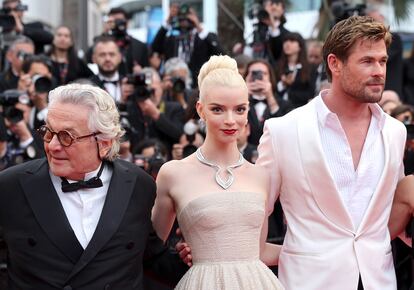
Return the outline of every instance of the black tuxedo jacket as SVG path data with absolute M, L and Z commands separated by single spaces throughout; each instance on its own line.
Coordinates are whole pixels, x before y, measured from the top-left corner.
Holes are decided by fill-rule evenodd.
M 213 33 L 209 33 L 205 39 L 201 39 L 197 33 L 194 39 L 194 45 L 191 53 L 190 62 L 187 64 L 192 74 L 193 80 L 193 87 L 197 87 L 197 77 L 200 69 L 203 64 L 209 60 L 210 56 L 215 55 L 224 54 L 224 50 L 220 46 L 217 35 Z M 157 33 L 152 44 L 152 50 L 161 54 L 165 56 L 165 60 L 178 56 L 179 41 L 178 37 L 173 35 L 167 36 L 168 30 L 162 26 Z
M 4 238 L 8 246 L 9 289 L 77 289 L 81 290 L 106 289 L 142 289 L 143 265 L 165 275 L 171 274 L 169 278 L 175 282 L 180 278 L 183 263 L 172 259 L 160 240 L 154 236 L 150 217 L 155 195 L 155 185 L 151 177 L 131 163 L 119 160 L 113 162 L 113 173 L 104 206 L 95 232 L 85 251 L 80 245 L 70 225 L 50 178 L 46 159 L 40 159 L 13 167 L 0 173 L 0 227 L 3 227 Z
M 261 120 L 259 120 L 255 110 L 255 106 L 251 98 L 249 102 L 250 104 L 250 108 L 248 112 L 248 121 L 250 125 L 250 134 L 248 138 L 248 143 L 252 144 L 257 146 L 263 133 L 264 123 L 266 119 L 283 116 L 294 108 L 290 102 L 277 98 L 277 102 L 279 106 L 279 110 L 272 114 L 271 113 L 269 107 L 267 106 L 264 112 Z

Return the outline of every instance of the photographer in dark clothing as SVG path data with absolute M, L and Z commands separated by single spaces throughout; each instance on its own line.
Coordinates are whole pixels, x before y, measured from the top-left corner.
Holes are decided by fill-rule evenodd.
M 27 37 L 23 36 L 18 36 L 12 43 L 8 49 L 6 54 L 6 58 L 10 65 L 8 69 L 0 74 L 0 92 L 11 89 L 16 89 L 18 85 L 19 75 L 20 77 L 23 62 L 26 58 L 34 53 L 34 45 L 31 39 Z
M 251 54 L 248 50 L 246 53 L 254 58 L 261 58 L 266 60 L 273 65 L 275 65 L 281 56 L 284 36 L 290 32 L 283 26 L 286 22 L 285 13 L 285 4 L 283 0 L 264 0 L 262 5 L 256 4 L 249 13 L 249 17 L 254 21 L 254 25 L 253 40 L 250 44 Z
M 102 35 L 97 37 L 108 36 L 112 37 L 119 48 L 122 56 L 122 61 L 119 66 L 118 71 L 122 76 L 139 70 L 140 68 L 148 66 L 149 63 L 148 58 L 148 49 L 146 44 L 134 38 L 126 32 L 127 31 L 129 16 L 125 10 L 121 8 L 112 8 L 108 13 L 104 26 L 104 31 Z M 87 53 L 86 57 L 88 62 L 91 62 L 92 58 L 92 48 L 90 48 Z
M 164 59 L 167 60 L 173 57 L 178 57 L 188 64 L 192 74 L 193 82 L 193 86 L 197 85 L 196 77 L 202 65 L 213 55 L 224 54 L 223 50 L 219 44 L 218 39 L 216 34 L 210 33 L 202 28 L 198 17 L 193 9 L 185 3 L 180 6 L 176 3 L 170 6 L 170 13 L 166 23 L 161 26 L 156 35 L 152 44 L 152 50 L 164 56 Z
M 160 77 L 154 69 L 145 67 L 137 77 L 134 84 L 128 80 L 123 82 L 123 87 L 127 87 L 129 90 L 123 90 L 124 93 L 129 95 L 127 105 L 128 119 L 131 126 L 131 140 L 132 148 L 141 141 L 148 138 L 157 138 L 166 145 L 170 152 L 173 143 L 177 143 L 180 137 L 183 133 L 183 123 L 184 111 L 181 105 L 177 102 L 171 102 L 162 100 L 163 91 Z
M 274 71 L 269 63 L 263 59 L 258 59 L 252 61 L 247 65 L 245 75 L 244 77 L 249 91 L 249 95 L 250 109 L 248 113 L 248 118 L 250 126 L 250 134 L 248 138 L 249 143 L 257 146 L 259 144 L 259 140 L 263 133 L 263 128 L 265 120 L 274 117 L 278 117 L 282 116 L 291 110 L 293 107 L 289 102 L 278 98 L 275 92 L 276 83 Z
M 24 12 L 28 9 L 27 5 L 23 5 L 20 0 L 3 0 L 3 13 L 12 16 L 14 19 L 14 27 L 10 30 L 5 33 L 7 33 L 19 35 L 20 34 L 24 35 L 30 38 L 34 42 L 35 46 L 35 50 L 36 54 L 44 52 L 43 46 L 52 43 L 53 39 L 53 35 L 49 32 L 44 29 L 43 24 L 39 22 L 35 22 L 24 24 L 22 19 Z
M 167 101 L 175 101 L 181 104 L 184 110 L 187 108 L 189 99 L 193 92 L 191 88 L 192 80 L 190 71 L 186 63 L 182 59 L 175 57 L 170 59 L 165 63 L 164 70 L 164 74 L 162 80 L 163 84 L 164 94 L 163 98 Z

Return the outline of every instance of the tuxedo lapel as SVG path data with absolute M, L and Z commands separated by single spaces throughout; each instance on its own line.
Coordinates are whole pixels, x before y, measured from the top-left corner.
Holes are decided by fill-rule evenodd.
M 317 114 L 315 108 L 315 102 L 311 101 L 303 112 L 298 122 L 298 135 L 301 158 L 303 163 L 304 171 L 314 197 L 319 207 L 326 217 L 338 226 L 347 230 L 350 232 L 354 232 L 352 221 L 345 207 L 334 182 L 325 159 L 322 147 L 318 123 Z
M 32 167 L 21 173 L 20 180 L 24 193 L 33 212 L 36 219 L 46 234 L 53 243 L 72 263 L 76 263 L 83 252 L 83 248 L 78 241 L 72 229 L 50 178 L 48 167 L 46 159 L 42 159 Z
M 111 238 L 118 229 L 129 203 L 130 198 L 133 192 L 135 175 L 131 174 L 128 168 L 124 167 L 120 162 L 115 161 L 113 164 L 114 165 L 113 172 L 106 199 L 97 227 L 93 236 L 78 262 L 73 269 L 67 280 L 71 279 L 75 275 L 85 267 Z

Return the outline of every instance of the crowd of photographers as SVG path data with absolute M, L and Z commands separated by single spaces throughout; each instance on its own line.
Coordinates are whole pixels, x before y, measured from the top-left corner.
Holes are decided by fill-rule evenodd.
M 42 142 L 35 131 L 44 124 L 48 103 L 48 92 L 54 87 L 72 82 L 90 83 L 105 89 L 115 100 L 121 113 L 122 124 L 127 133 L 121 146 L 121 157 L 142 167 L 155 178 L 160 166 L 169 159 L 181 159 L 194 152 L 203 142 L 205 128 L 195 112 L 195 104 L 198 98 L 196 77 L 201 66 L 211 55 L 226 54 L 219 42 L 217 35 L 204 29 L 195 11 L 187 4 L 172 4 L 167 18 L 160 28 L 151 44 L 144 43 L 127 34 L 129 15 L 121 8 L 112 8 L 106 16 L 102 35 L 96 36 L 93 44 L 82 59 L 78 58 L 72 33 L 69 27 L 63 25 L 56 28 L 53 34 L 45 29 L 41 23 L 23 23 L 23 14 L 29 8 L 18 0 L 4 0 L 0 14 L 1 44 L 0 101 L 0 170 L 44 155 Z M 263 130 L 264 121 L 269 118 L 282 116 L 294 108 L 304 105 L 322 89 L 329 88 L 322 59 L 322 41 L 306 40 L 298 33 L 289 31 L 285 28 L 285 4 L 283 0 L 266 0 L 251 11 L 250 15 L 256 23 L 251 44 L 235 43 L 231 53 L 237 61 L 240 73 L 245 77 L 250 97 L 249 123 L 239 137 L 239 148 L 247 160 L 254 163 L 257 157 L 256 149 Z M 388 74 L 386 89 L 381 104 L 385 111 L 406 124 L 409 138 L 414 137 L 413 117 L 414 93 L 414 50 L 409 59 L 403 60 L 401 39 L 393 33 L 394 42 L 389 51 L 390 58 L 388 66 L 392 73 Z M 282 242 L 285 228 L 281 209 L 278 204 L 269 222 L 269 240 L 278 243 Z M 339 7 L 334 6 L 337 20 L 347 17 L 351 13 L 368 14 L 383 22 L 383 17 L 375 7 Z M 407 141 L 406 174 L 414 172 L 414 142 Z

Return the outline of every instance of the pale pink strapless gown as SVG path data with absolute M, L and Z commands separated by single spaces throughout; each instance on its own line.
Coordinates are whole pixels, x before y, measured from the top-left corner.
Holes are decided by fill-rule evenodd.
M 259 260 L 260 242 L 260 234 L 265 215 L 265 203 L 262 195 L 257 193 L 241 192 L 221 192 L 201 196 L 189 202 L 177 216 L 184 238 L 191 248 L 193 260 L 193 265 L 182 278 L 175 289 L 180 290 L 279 290 L 284 289 L 277 278 L 269 268 Z

